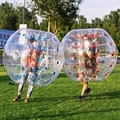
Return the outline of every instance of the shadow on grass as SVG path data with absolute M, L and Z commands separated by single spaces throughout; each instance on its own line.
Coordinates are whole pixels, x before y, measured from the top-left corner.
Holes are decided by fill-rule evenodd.
M 86 114 L 87 115 L 88 114 L 96 112 L 95 113 L 104 113 L 104 112 L 110 112 L 111 111 L 111 109 L 106 109 L 106 110 L 99 110 L 99 109 L 98 110 L 91 110 L 91 111 L 87 111 L 86 109 L 85 111 L 80 111 L 79 110 L 76 112 L 74 110 L 72 112 L 70 111 L 65 112 L 65 111 L 60 111 L 60 113 L 57 114 L 50 114 L 50 115 L 49 114 L 46 115 L 46 114 L 45 115 L 39 115 L 37 118 L 54 118 L 54 117 L 68 117 L 70 118 L 75 115 Z M 120 110 L 120 108 L 114 108 L 112 109 L 113 111 L 119 111 Z M 79 108 L 78 108 L 79 109 Z
M 5 83 L 9 85 L 18 85 L 10 79 L 8 75 L 3 75 L 5 76 L 0 76 L 0 84 Z
M 58 78 L 67 78 L 66 74 L 64 73 L 60 73 L 58 76 Z
M 80 116 L 80 114 L 82 114 L 86 115 L 92 113 L 96 114 L 100 114 L 101 112 L 101 114 L 109 112 L 111 112 L 111 109 L 109 108 L 104 109 L 106 110 L 101 109 L 97 109 L 93 110 L 90 111 L 86 109 L 87 110 L 79 111 L 79 107 L 78 109 L 77 107 L 78 110 L 77 111 L 71 110 L 73 111 L 69 110 L 71 111 L 57 111 L 60 113 L 50 113 L 44 114 L 46 113 L 43 114 L 39 112 L 38 114 L 34 113 L 36 114 L 32 114 L 32 116 L 23 115 L 19 117 L 13 118 L 15 119 L 22 120 L 37 119 L 35 120 L 40 119 L 46 119 L 44 118 L 53 120 L 59 118 L 60 119 L 61 118 L 62 119 L 67 118 L 68 119 L 69 118 L 71 120 L 73 116 L 77 116 L 76 115 Z M 112 111 L 117 111 L 115 112 L 120 111 L 120 108 L 113 108 Z
M 107 99 L 105 98 L 111 99 L 120 98 L 120 90 L 116 90 L 118 91 L 106 92 L 99 94 L 95 95 L 91 95 L 91 101 L 93 96 L 94 97 L 96 98 L 94 99 Z
M 11 80 L 8 75 L 2 75 L 4 76 L 0 76 L 0 83 L 3 82 L 10 82 Z
M 33 99 L 31 99 L 31 103 L 37 102 L 37 103 L 49 101 L 50 103 L 53 102 L 54 102 L 54 109 L 55 108 L 57 109 L 49 112 L 46 112 L 50 109 L 47 107 L 48 108 L 43 108 L 41 112 L 41 107 L 40 110 L 38 108 L 36 112 L 33 112 L 32 116 L 31 114 L 29 114 L 23 115 L 15 118 L 15 117 L 13 118 L 12 116 L 12 119 L 25 120 L 34 119 L 38 120 L 36 119 L 54 119 L 52 120 L 59 118 L 65 118 L 69 119 L 68 118 L 72 119 L 73 116 L 79 116 L 80 114 L 84 115 L 91 114 L 104 114 L 108 112 L 111 112 L 111 108 L 108 108 L 110 107 L 104 109 L 100 108 L 94 110 L 86 109 L 82 110 L 81 112 L 80 107 L 81 106 L 75 106 L 69 109 L 65 109 L 57 108 L 56 104 L 59 104 L 63 102 L 67 101 L 71 99 L 76 99 L 76 101 L 78 96 L 74 96 L 64 95 L 59 97 L 55 96 L 51 96 L 43 98 L 40 97 L 40 96 Z M 100 94 L 94 95 L 90 94 L 87 100 L 93 100 L 93 101 L 97 99 L 102 99 L 106 98 L 106 96 L 111 99 L 120 98 L 120 91 L 118 90 L 119 91 L 105 92 Z M 120 108 L 116 107 L 112 108 L 112 111 L 117 112 L 119 112 L 120 110 Z M 95 97 L 95 99 L 92 99 L 92 97 Z M 57 102 L 55 104 L 54 100 L 55 101 Z M 86 102 L 85 100 L 84 102 Z M 82 105 L 83 107 L 83 104 Z
M 120 90 L 116 91 L 110 92 L 107 92 L 95 95 L 90 94 L 89 96 L 89 100 L 93 100 L 104 99 L 108 98 L 109 99 L 113 99 L 120 98 Z M 42 98 L 41 97 L 37 98 L 33 98 L 32 101 L 33 102 L 50 101 L 51 102 L 55 101 L 59 102 L 57 101 L 62 102 L 72 99 L 78 100 L 77 99 L 79 95 L 77 96 L 71 96 L 67 95 L 69 96 L 56 97 L 58 96 L 54 97 L 55 96 Z
M 87 114 L 85 115 L 92 113 L 100 114 L 101 112 L 101 114 L 104 113 L 102 114 L 109 112 L 111 112 L 111 108 L 101 109 L 102 108 L 93 110 L 86 110 L 88 109 L 80 111 L 79 105 L 78 107 L 71 108 L 71 110 L 70 111 L 66 110 L 68 111 L 64 110 L 59 110 L 58 113 L 54 113 L 53 115 L 53 113 L 41 114 L 37 114 L 37 116 L 33 118 L 37 119 L 39 118 L 43 119 L 47 118 L 50 119 L 54 119 L 59 117 L 66 118 L 72 118 L 72 116 L 74 116 L 82 114 Z M 89 95 L 91 96 L 91 100 L 93 100 L 92 97 L 96 97 L 95 101 L 97 99 L 103 99 L 107 96 L 108 96 L 107 98 L 111 99 L 120 98 L 120 91 L 118 90 L 119 91 L 107 92 L 103 93 L 93 96 L 95 95 Z M 50 97 L 43 99 L 43 98 L 38 100 L 34 99 L 32 100 L 35 102 L 40 102 L 41 100 L 45 101 L 44 100 L 46 101 L 46 99 L 50 101 L 57 101 L 57 104 L 59 104 L 59 102 L 64 102 L 68 100 L 69 99 L 77 99 L 77 96 L 70 96 L 72 97 L 68 96 L 64 96 L 62 97 Z M 119 112 L 120 110 L 120 108 L 112 108 L 112 112 L 113 111 Z M 30 119 L 27 115 L 26 118 L 26 119 Z M 34 114 L 33 116 L 35 116 Z
M 56 97 L 58 96 L 55 97 L 51 96 L 53 97 L 49 97 L 41 98 L 42 97 L 37 98 L 33 98 L 32 101 L 32 102 L 36 102 L 47 101 L 52 102 L 57 101 L 57 105 L 59 102 L 67 101 L 65 100 L 73 99 L 74 98 L 75 99 L 79 96 L 71 96 L 67 95 L 69 96 Z

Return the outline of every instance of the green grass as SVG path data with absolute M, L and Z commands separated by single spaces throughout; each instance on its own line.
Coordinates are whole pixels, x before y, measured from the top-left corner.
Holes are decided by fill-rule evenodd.
M 5 71 L 4 67 L 0 67 L 0 116 L 0 120 L 102 120 L 120 120 L 120 67 L 120 63 L 118 66 L 118 63 L 113 71 L 106 79 L 99 82 L 90 82 L 89 85 L 92 89 L 91 93 L 89 94 L 83 102 L 78 102 L 77 99 L 80 94 L 81 90 L 81 85 L 77 82 L 75 82 L 69 79 L 65 74 L 61 72 L 61 73 L 55 81 L 49 85 L 45 87 L 35 87 L 35 88 L 31 97 L 31 100 L 29 104 L 26 104 L 23 102 L 25 98 L 27 89 L 27 85 L 24 86 L 22 98 L 18 102 L 14 102 L 12 101 L 13 97 L 17 94 L 17 89 L 18 85 L 16 84 L 12 85 L 8 85 L 9 82 L 12 82 Z

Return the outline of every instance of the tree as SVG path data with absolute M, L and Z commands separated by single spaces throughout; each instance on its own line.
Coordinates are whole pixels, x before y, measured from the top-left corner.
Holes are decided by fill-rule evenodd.
M 97 28 L 101 28 L 102 26 L 102 20 L 100 18 L 96 17 L 94 21 L 95 23 L 95 25 Z
M 17 18 L 15 14 L 14 13 L 13 5 L 7 2 L 3 3 L 0 5 L 0 25 L 1 29 L 16 30 L 16 26 Z
M 72 26 L 72 29 L 77 29 L 88 28 L 89 26 L 88 22 L 87 24 L 87 19 L 82 15 L 81 15 L 77 17 L 77 22 L 76 20 Z
M 110 36 L 111 35 L 117 46 L 118 47 L 120 47 L 120 41 L 119 43 L 120 39 L 120 36 L 119 38 L 120 32 L 119 34 L 120 28 L 120 9 L 116 10 L 118 11 L 111 11 L 109 15 L 105 15 L 104 19 L 103 20 L 103 27 L 108 33 L 109 31 Z
M 46 31 L 47 31 L 48 22 L 44 19 L 43 20 L 40 24 L 40 29 Z
M 14 3 L 12 4 L 13 3 L 4 2 L 6 3 L 1 3 L 0 6 L 0 28 L 2 29 L 15 30 L 19 29 L 19 25 L 23 23 L 23 10 L 24 8 L 25 18 L 24 17 L 25 24 L 26 24 L 32 28 L 34 29 L 36 29 L 34 28 L 39 29 L 38 21 L 36 16 L 35 15 L 33 10 L 31 9 L 29 10 L 28 8 L 21 6 L 18 4 L 14 5 Z
M 77 12 L 79 8 L 79 4 L 83 1 L 81 0 L 53 0 L 55 1 L 51 0 L 31 0 L 34 1 L 35 6 L 34 6 L 36 14 L 39 14 L 43 19 L 44 17 L 46 21 L 47 20 L 48 24 L 47 22 L 48 27 L 48 31 L 51 31 L 58 36 L 62 26 L 70 25 L 72 21 L 73 21 L 77 18 L 78 14 Z
M 87 19 L 82 15 L 81 14 L 78 18 L 79 29 L 80 28 L 87 28 Z
M 23 8 L 23 5 L 22 7 L 20 6 L 16 6 L 14 10 L 15 14 L 17 17 L 17 21 L 16 25 L 17 27 L 21 24 L 23 23 L 23 11 L 22 13 L 23 9 L 24 9 L 24 13 L 25 17 L 24 19 L 24 23 L 28 25 L 28 28 L 30 28 L 34 29 L 36 27 L 34 26 L 38 24 L 38 22 L 37 18 L 32 11 L 30 11 L 26 8 Z

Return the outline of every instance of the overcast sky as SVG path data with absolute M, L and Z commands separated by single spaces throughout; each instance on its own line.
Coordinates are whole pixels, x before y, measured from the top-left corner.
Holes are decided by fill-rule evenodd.
M 105 15 L 110 14 L 111 11 L 116 10 L 119 8 L 120 10 L 120 0 L 84 0 L 84 1 L 80 6 L 80 15 L 83 15 L 87 18 L 88 22 L 89 22 L 96 17 L 98 17 L 102 19 Z
M 88 22 L 91 22 L 91 19 L 95 19 L 93 18 L 98 17 L 102 19 L 103 19 L 104 16 L 111 13 L 110 12 L 110 11 L 117 10 L 119 8 L 120 10 L 120 0 L 84 0 L 84 1 L 80 6 L 80 15 L 84 15 Z M 13 2 L 17 2 L 15 1 L 22 3 L 24 3 L 24 0 L 5 0 L 0 0 L 0 3 L 3 2 L 7 1 L 12 3 Z M 30 0 L 25 0 L 26 1 L 32 1 Z

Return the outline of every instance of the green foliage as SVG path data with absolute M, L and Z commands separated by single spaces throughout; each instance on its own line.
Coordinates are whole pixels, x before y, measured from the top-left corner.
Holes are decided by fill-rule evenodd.
M 23 23 L 23 8 L 24 10 L 25 17 L 24 19 L 24 23 L 28 25 L 29 28 L 29 26 L 34 29 L 38 24 L 37 18 L 33 12 L 28 10 L 29 9 L 20 6 L 16 6 L 14 7 L 12 3 L 4 2 L 6 3 L 1 3 L 0 8 L 0 14 L 1 12 L 0 17 L 0 28 L 2 29 L 15 30 L 19 29 L 19 25 Z M 33 23 L 33 24 L 31 23 L 32 21 Z
M 69 25 L 70 26 L 72 21 L 74 21 L 77 17 L 78 15 L 79 5 L 82 1 L 83 0 L 67 0 L 69 1 L 63 0 L 55 0 L 57 1 L 49 0 L 31 0 L 34 1 L 35 5 L 35 10 L 37 14 L 38 14 L 44 18 L 45 18 L 48 23 L 48 28 L 47 30 L 52 32 L 56 35 L 59 36 L 60 31 L 62 30 L 61 27 Z
M 4 51 L 0 49 L 0 58 L 2 58 L 3 52 Z
M 82 4 L 83 0 L 37 0 L 31 0 L 34 1 L 30 3 L 31 8 L 29 7 L 27 8 L 26 6 L 25 8 L 18 5 L 15 6 L 14 4 L 6 2 L 0 4 L 0 29 L 4 29 L 15 30 L 19 29 L 19 24 L 23 23 L 23 10 L 24 8 L 25 19 L 24 21 L 26 25 L 27 23 L 28 28 L 37 29 L 53 32 L 59 39 L 61 41 L 65 34 L 71 30 L 74 29 L 94 28 L 102 28 L 106 30 L 111 36 L 115 42 L 119 52 L 120 52 L 120 9 L 118 9 L 115 11 L 110 11 L 110 14 L 103 16 L 105 17 L 101 20 L 98 15 L 96 18 L 91 20 L 91 23 L 88 23 L 86 18 L 82 15 L 78 15 L 79 5 Z M 37 14 L 41 15 L 39 16 L 45 19 L 40 23 L 40 25 L 39 26 L 38 21 L 36 15 Z
M 0 6 L 0 27 L 1 29 L 16 30 L 16 25 L 15 27 L 17 20 L 17 18 L 14 13 L 13 6 L 14 5 L 7 3 L 9 2 L 4 2 L 6 3 L 2 3 Z
M 48 31 L 47 30 L 48 22 L 45 20 L 43 20 L 40 24 L 40 30 Z
M 63 31 L 62 30 L 59 34 L 59 39 L 61 42 L 66 33 Z
M 119 120 L 120 102 L 120 86 L 119 82 L 120 78 L 119 73 L 120 69 L 120 65 L 116 65 L 116 66 L 112 73 L 105 80 L 98 82 L 90 82 L 89 85 L 92 89 L 91 93 L 89 94 L 83 102 L 78 102 L 77 99 L 80 94 L 81 90 L 81 85 L 77 82 L 75 82 L 71 80 L 62 72 L 61 73 L 55 81 L 51 84 L 45 87 L 35 87 L 32 95 L 29 104 L 25 104 L 24 102 L 25 96 L 26 98 L 27 85 L 24 86 L 22 98 L 17 102 L 12 101 L 13 97 L 17 94 L 17 90 L 18 84 L 10 85 L 7 83 L 12 82 L 8 76 L 7 75 L 4 68 L 0 66 L 0 104 L 1 112 L 0 110 L 1 117 L 0 115 L 1 120 L 102 120 Z
M 120 58 L 120 52 L 118 52 L 118 58 Z

